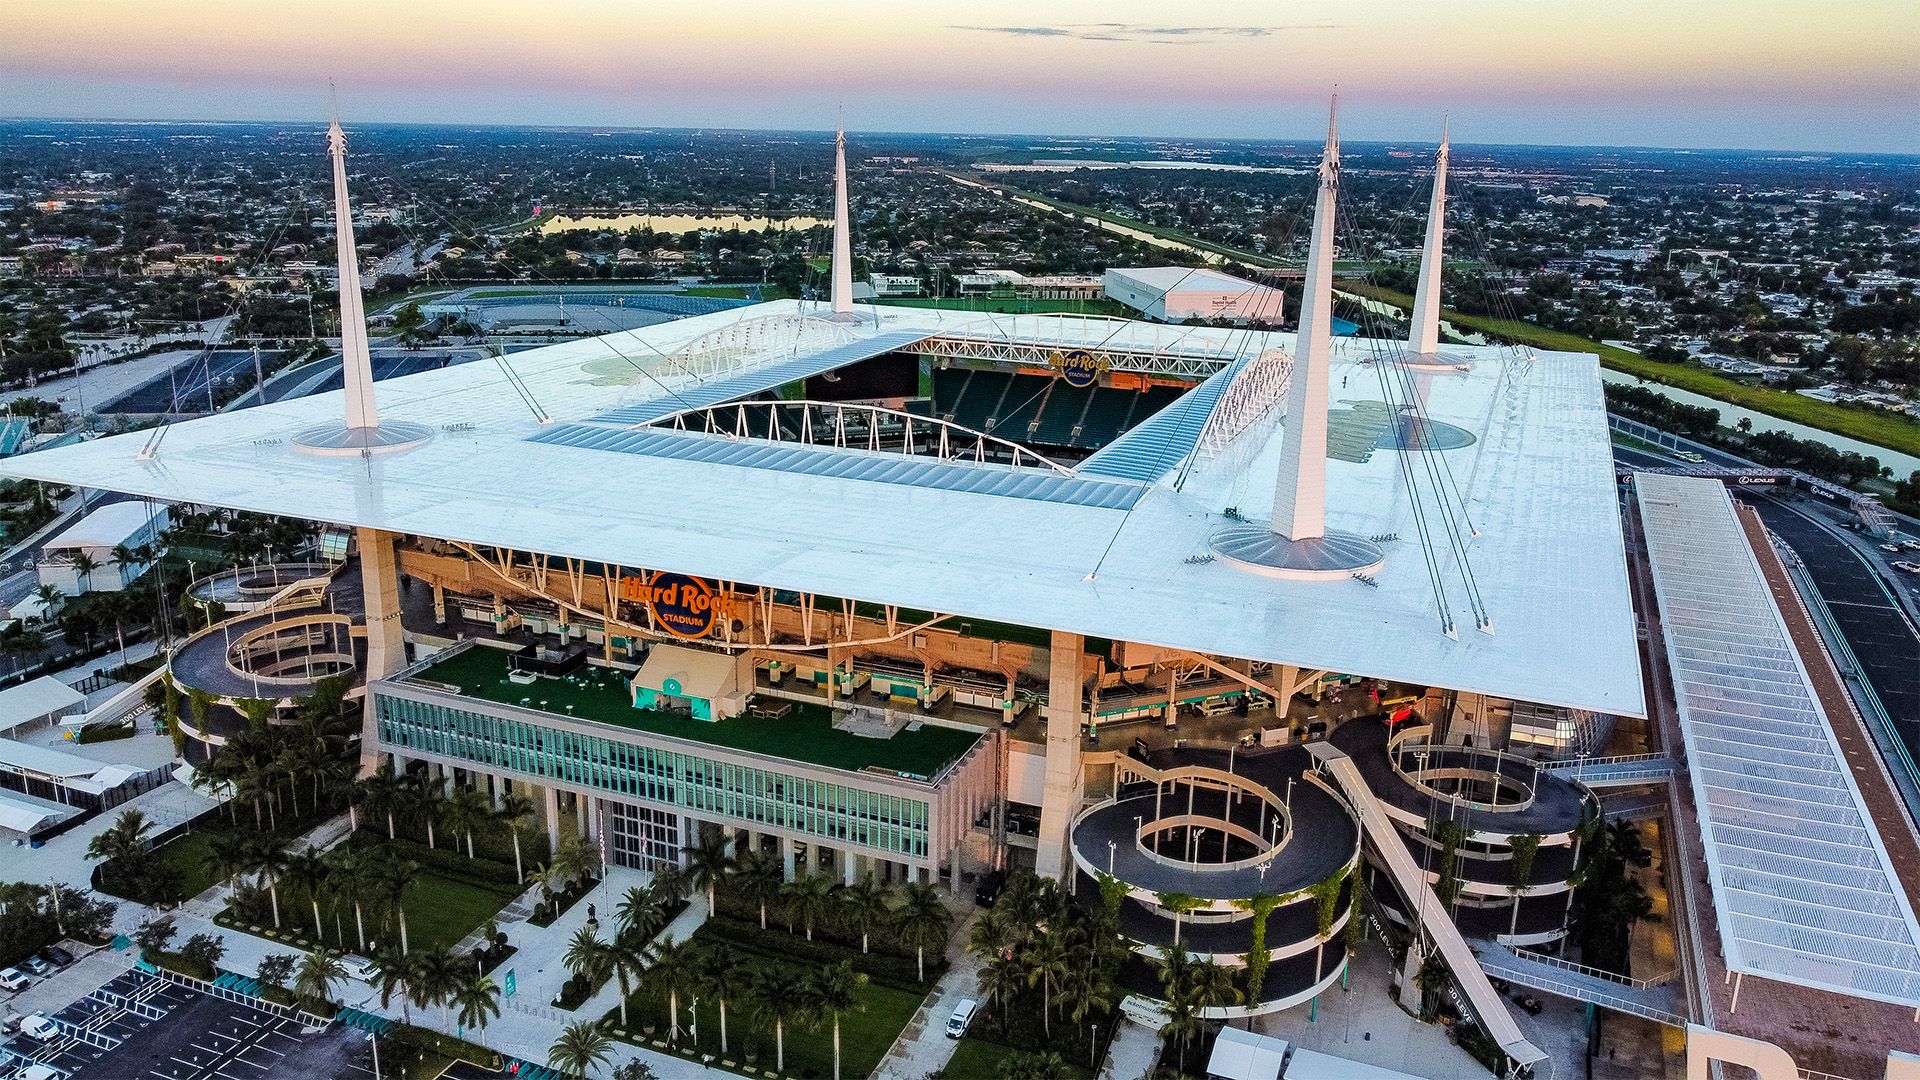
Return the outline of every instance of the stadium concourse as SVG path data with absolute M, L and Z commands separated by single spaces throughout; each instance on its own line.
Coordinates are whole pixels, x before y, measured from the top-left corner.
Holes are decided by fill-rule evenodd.
M 368 702 L 362 764 L 532 799 L 551 838 L 576 829 L 618 866 L 655 869 L 709 835 L 777 856 L 787 873 L 963 885 L 1014 865 L 1079 885 L 1083 902 L 1114 884 L 1137 958 L 1123 980 L 1145 1000 L 1160 992 L 1145 965 L 1171 948 L 1212 957 L 1252 984 L 1232 1016 L 1308 1007 L 1347 970 L 1351 920 L 1388 939 L 1402 1000 L 1415 1002 L 1435 960 L 1450 976 L 1447 998 L 1514 1069 L 1543 1061 L 1481 965 L 1504 949 L 1560 946 L 1599 803 L 1551 760 L 1603 753 L 1615 717 L 1646 717 L 1639 635 L 1596 357 L 1440 343 L 1437 323 L 1446 151 L 1442 145 L 1410 339 L 1334 335 L 1331 286 L 1341 158 L 1331 129 L 1321 164 L 1296 333 L 1053 315 L 1011 317 L 852 303 L 843 163 L 838 170 L 831 298 L 763 303 L 387 380 L 374 393 L 345 200 L 344 137 L 333 132 L 342 257 L 344 390 L 6 460 L 10 475 L 320 522 L 324 571 L 262 576 L 268 600 L 202 632 L 175 660 L 175 680 L 229 702 L 352 669 Z M 1562 979 L 1556 992 L 1631 1012 L 1634 1002 Z

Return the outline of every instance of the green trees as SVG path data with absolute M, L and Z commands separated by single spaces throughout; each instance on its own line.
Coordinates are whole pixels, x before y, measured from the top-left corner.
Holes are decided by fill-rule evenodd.
M 925 982 L 925 949 L 928 944 L 945 940 L 950 930 L 951 916 L 933 886 L 917 882 L 910 882 L 901 889 L 901 901 L 893 916 L 894 925 L 901 940 L 915 947 L 919 981 Z
M 86 851 L 86 858 L 106 860 L 102 870 L 102 883 L 114 892 L 129 895 L 136 899 L 147 899 L 153 896 L 150 878 L 152 862 L 148 848 L 153 825 L 141 811 L 130 809 L 119 814 L 109 828 L 90 839 Z M 109 875 L 115 879 L 113 884 L 107 883 Z
M 716 888 L 732 870 L 733 860 L 728 850 L 730 842 L 720 832 L 710 832 L 703 835 L 685 850 L 687 860 L 686 873 L 689 884 L 706 892 L 709 916 L 716 913 Z
M 404 803 L 404 784 L 396 777 L 391 764 L 384 763 L 371 775 L 361 779 L 354 785 L 352 800 L 356 813 L 364 812 L 376 818 L 385 818 L 388 840 L 395 839 L 395 816 Z
M 1057 883 L 1022 872 L 1009 879 L 997 903 L 975 923 L 966 948 L 984 961 L 980 971 L 980 989 L 989 1002 L 988 1020 L 1010 1046 L 1043 1052 L 1077 1044 L 1092 1019 L 1110 1015 L 1117 998 L 1117 978 L 1127 950 L 1117 935 L 1116 907 L 1103 904 L 1091 909 L 1073 902 Z M 1055 1019 L 1070 1019 L 1073 1025 L 1056 1034 L 1051 1028 Z M 1095 1050 L 1090 1039 L 1085 1050 L 1090 1056 Z
M 1579 871 L 1574 900 L 1575 920 L 1574 934 L 1587 965 L 1622 974 L 1629 974 L 1630 937 L 1633 923 L 1653 916 L 1652 901 L 1630 870 L 1650 866 L 1653 858 L 1640 838 L 1637 827 L 1630 822 L 1618 821 L 1595 829 L 1593 839 L 1586 844 L 1586 866 Z
M 500 1016 L 500 988 L 491 977 L 475 974 L 461 981 L 450 991 L 449 1000 L 456 1012 L 456 1016 L 461 1026 L 481 1031 L 490 1020 Z
M 820 1013 L 832 1017 L 833 1075 L 836 1080 L 841 1080 L 841 1052 L 840 1021 L 842 1013 L 861 1009 L 860 989 L 867 983 L 867 976 L 854 972 L 847 960 L 817 971 L 809 979 L 808 994 L 815 1009 Z
M 804 994 L 801 977 L 782 965 L 769 964 L 761 967 L 754 973 L 752 987 L 755 1010 L 774 1024 L 776 1048 L 776 1072 L 784 1072 L 784 1033 L 786 1024 L 803 1019 L 808 1015 L 811 1007 Z
M 778 858 L 765 852 L 756 850 L 741 855 L 736 861 L 735 872 L 731 883 L 733 888 L 741 897 L 758 906 L 760 929 L 767 929 L 767 905 L 779 896 L 782 883 L 782 869 Z
M 641 973 L 642 982 L 656 992 L 664 993 L 668 998 L 669 1024 L 669 1041 L 677 1044 L 679 1037 L 679 993 L 693 984 L 699 969 L 696 948 L 689 943 L 661 940 L 649 944 L 644 952 L 645 966 Z
M 305 850 L 288 856 L 281 873 L 289 884 L 306 892 L 313 917 L 316 942 L 325 939 L 321 918 L 321 901 L 333 870 L 316 847 L 309 845 Z
M 382 1007 L 390 1007 L 391 1000 L 397 994 L 402 1002 L 404 1020 L 411 1025 L 412 988 L 421 980 L 421 954 L 411 954 L 395 946 L 389 946 L 379 951 L 373 958 L 376 971 L 375 986 L 379 993 Z
M 1259 1001 L 1266 971 L 1270 963 L 1270 951 L 1266 943 L 1267 924 L 1272 913 L 1283 898 L 1269 894 L 1261 894 L 1245 900 L 1234 901 L 1234 907 L 1251 913 L 1251 944 L 1245 959 L 1246 981 L 1246 993 L 1249 1001 Z
M 1158 962 L 1158 966 L 1168 1018 L 1161 1030 L 1163 1036 L 1175 1042 L 1180 1049 L 1180 1065 L 1183 1071 L 1191 1042 L 1205 1030 L 1204 1010 L 1236 1003 L 1243 999 L 1240 990 L 1235 986 L 1230 972 L 1209 958 L 1196 959 L 1182 949 L 1176 948 L 1165 952 Z
M 494 820 L 494 813 L 487 797 L 473 787 L 459 786 L 440 805 L 441 822 L 457 837 L 464 837 L 468 859 L 474 858 L 473 832 L 485 827 Z
M 583 1021 L 567 1026 L 549 1049 L 548 1064 L 570 1076 L 584 1078 L 593 1067 L 608 1065 L 612 1056 L 613 1042 L 600 1023 Z
M 737 998 L 750 989 L 749 972 L 724 949 L 712 947 L 702 949 L 698 956 L 696 984 L 701 995 L 714 997 L 718 1006 L 720 1051 L 724 1059 L 728 1054 L 728 1006 L 730 1000 Z M 625 995 L 623 986 L 623 1027 L 625 1022 L 624 1001 Z
M 511 839 L 514 856 L 516 881 L 524 884 L 526 880 L 522 855 L 521 828 L 534 813 L 534 804 L 527 798 L 514 792 L 502 796 L 495 814 L 497 820 L 507 831 Z
M 837 913 L 842 923 L 860 934 L 862 954 L 870 952 L 870 931 L 886 922 L 892 912 L 887 888 L 869 879 L 865 879 L 838 891 L 836 895 Z
M 1521 894 L 1531 885 L 1533 865 L 1543 838 L 1540 834 L 1521 834 L 1510 838 L 1510 865 L 1511 877 L 1508 889 L 1513 897 L 1510 933 L 1517 932 L 1517 921 Z
M 438 1006 L 441 1012 L 443 1028 L 447 1026 L 448 1015 L 455 993 L 468 977 L 468 965 L 464 959 L 446 948 L 428 950 L 420 956 L 414 989 L 415 999 L 422 1003 Z
M 781 895 L 792 918 L 796 918 L 804 925 L 806 939 L 812 941 L 816 922 L 830 914 L 833 905 L 832 882 L 822 875 L 806 875 L 785 884 L 781 889 Z
M 334 986 L 346 979 L 345 969 L 338 953 L 323 947 L 306 955 L 299 963 L 292 991 L 313 1008 L 330 1002 Z

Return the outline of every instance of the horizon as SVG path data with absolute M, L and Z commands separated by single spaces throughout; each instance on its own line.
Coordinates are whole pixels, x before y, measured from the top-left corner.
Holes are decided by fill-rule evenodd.
M 344 130 L 420 128 L 489 129 L 608 133 L 723 133 L 834 136 L 834 128 L 703 125 L 602 125 L 551 123 L 536 121 L 342 120 Z M 1807 147 L 1766 147 L 1744 146 L 1471 141 L 1450 138 L 1453 149 L 1505 149 L 1690 154 L 1697 153 L 1848 158 L 1910 159 L 1920 163 L 1920 149 L 1909 151 L 1832 150 Z M 1069 131 L 1061 132 L 860 128 L 848 126 L 848 138 L 903 136 L 966 139 L 980 138 L 1145 141 L 1234 144 L 1263 143 L 1318 148 L 1325 135 L 1280 136 L 1203 136 L 1141 133 Z M 240 127 L 251 126 L 308 126 L 324 131 L 329 120 L 285 117 L 240 118 L 218 117 L 149 117 L 58 115 L 0 115 L 0 126 L 17 124 Z M 1341 132 L 1341 146 L 1438 146 L 1438 138 L 1353 137 Z
M 1432 141 L 1449 113 L 1461 144 L 1892 154 L 1919 154 L 1920 23 L 1904 0 L 1859 0 L 1839 18 L 1813 19 L 1792 0 L 1704 0 L 1683 6 L 1644 0 L 1543 10 L 1526 0 L 1385 1 L 1363 6 L 1300 0 L 1280 14 L 1250 0 L 1225 0 L 1193 26 L 1142 0 L 1056 3 L 1040 17 L 1015 0 L 982 0 L 958 13 L 856 0 L 802 14 L 770 0 L 741 0 L 724 11 L 636 8 L 607 0 L 561 0 L 534 15 L 507 0 L 379 6 L 371 0 L 297 1 L 268 8 L 243 0 L 101 0 L 80 9 L 51 0 L 15 0 L 0 16 L 0 97 L 20 119 L 268 122 L 325 112 L 330 79 L 342 88 L 344 114 L 365 121 L 472 125 L 807 131 L 841 106 L 859 129 L 905 133 L 1219 139 L 1313 138 L 1323 128 L 1327 95 L 1341 92 L 1343 134 L 1355 141 Z

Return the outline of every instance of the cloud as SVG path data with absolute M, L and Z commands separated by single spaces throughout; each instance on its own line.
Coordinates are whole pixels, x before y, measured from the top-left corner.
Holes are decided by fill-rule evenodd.
M 1335 24 L 1208 26 L 1177 26 L 1131 23 L 1087 23 L 1083 24 L 1004 26 L 954 25 L 952 29 L 1033 38 L 1067 38 L 1079 40 L 1165 44 L 1187 44 L 1235 38 L 1260 38 L 1287 31 L 1339 29 Z

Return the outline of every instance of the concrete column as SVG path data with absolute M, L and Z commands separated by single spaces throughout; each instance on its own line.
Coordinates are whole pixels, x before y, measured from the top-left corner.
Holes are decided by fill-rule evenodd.
M 781 837 L 780 842 L 784 879 L 790 882 L 797 879 L 796 855 L 793 842 L 790 838 Z
M 1080 635 L 1056 631 L 1051 636 L 1049 666 L 1049 699 L 1046 708 L 1046 753 L 1045 780 L 1036 865 L 1037 873 L 1060 881 L 1065 875 L 1065 853 L 1068 825 L 1079 804 L 1080 772 L 1080 662 L 1083 640 Z
M 504 637 L 508 631 L 506 620 L 507 608 L 503 597 L 496 593 L 493 598 L 493 618 L 495 634 Z
M 851 886 L 858 880 L 856 858 L 852 853 L 843 851 L 841 857 L 842 880 L 843 884 Z
M 557 851 L 560 839 L 559 826 L 559 803 L 557 790 L 551 786 L 543 786 L 542 791 L 544 812 L 548 835 L 550 851 Z
M 432 585 L 433 609 L 437 625 L 445 626 L 447 622 L 446 600 L 444 586 L 437 582 Z
M 357 532 L 367 630 L 367 659 L 364 674 L 367 682 L 387 677 L 401 670 L 406 664 L 402 630 L 395 534 L 361 527 Z M 362 776 L 372 775 L 377 769 L 379 744 L 376 719 L 377 711 L 370 701 L 364 710 L 360 771 Z

